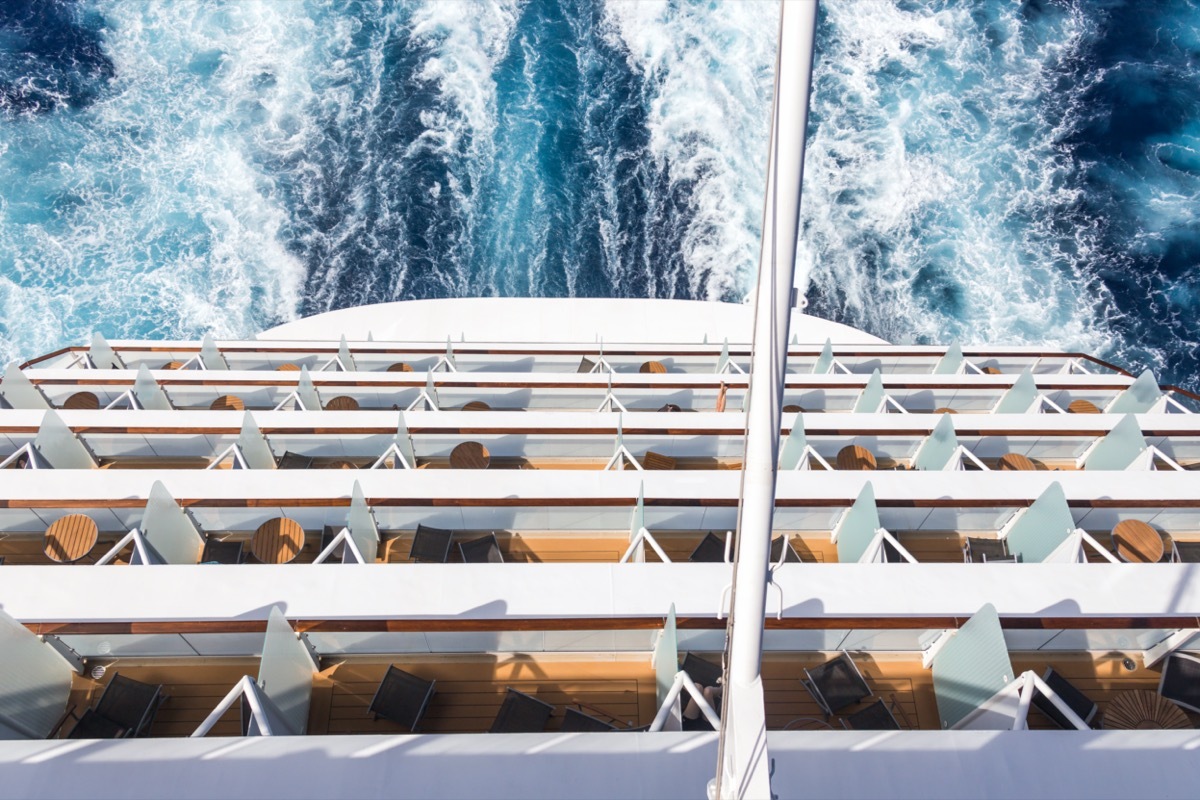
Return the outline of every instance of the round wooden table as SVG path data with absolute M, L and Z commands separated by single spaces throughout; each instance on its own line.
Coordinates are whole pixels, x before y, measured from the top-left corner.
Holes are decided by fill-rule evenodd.
M 1095 404 L 1088 400 L 1079 399 L 1070 402 L 1067 409 L 1068 413 L 1079 414 L 1098 414 L 1102 412 Z
M 1164 545 L 1161 535 L 1147 523 L 1134 519 L 1120 521 L 1112 530 L 1112 537 L 1117 556 L 1124 561 L 1134 563 L 1158 563 L 1164 555 Z
M 935 409 L 933 413 L 938 414 L 954 414 L 958 413 L 953 409 L 948 407 L 942 407 Z
M 288 372 L 293 371 L 300 371 L 300 367 L 295 364 L 291 363 L 285 363 L 277 367 L 276 366 L 276 371 Z
M 293 561 L 304 546 L 305 536 L 303 528 L 294 520 L 284 517 L 279 517 L 268 521 L 259 526 L 253 535 L 251 542 L 251 552 L 260 562 L 268 564 L 283 564 Z
M 63 409 L 80 410 L 97 410 L 100 406 L 98 397 L 92 392 L 83 391 L 75 393 L 68 397 L 62 406 Z
M 804 409 L 798 405 L 790 404 L 782 407 L 782 413 L 803 413 Z
M 983 368 L 983 373 L 989 375 L 998 375 L 1003 373 L 999 368 L 989 366 Z
M 1106 729 L 1137 730 L 1160 729 L 1190 729 L 1192 725 L 1185 713 L 1171 702 L 1160 696 L 1157 692 L 1149 690 L 1132 690 L 1119 693 L 1109 702 L 1104 712 L 1102 727 Z
M 470 401 L 463 406 L 461 410 L 466 411 L 486 411 L 490 410 L 490 406 L 486 403 L 482 401 Z
M 345 470 L 350 469 L 357 469 L 356 465 L 352 462 L 345 460 L 336 460 L 329 463 L 328 468 Z
M 490 464 L 490 454 L 487 448 L 480 443 L 471 441 L 459 444 L 452 451 L 450 455 L 450 467 L 456 469 L 487 469 Z
M 641 373 L 646 373 L 663 374 L 667 373 L 667 369 L 661 362 L 652 360 L 644 363 L 640 366 L 639 371 Z
M 999 470 L 1004 471 L 1036 471 L 1037 468 L 1034 462 L 1026 456 L 1016 453 L 1007 453 L 999 458 Z
M 391 364 L 387 369 L 386 372 L 413 372 L 413 367 L 405 362 L 399 362 Z
M 184 362 L 178 361 L 169 361 L 160 368 L 163 370 L 180 370 L 183 366 Z
M 856 445 L 849 445 L 839 451 L 836 458 L 836 469 L 841 470 L 856 470 L 860 471 L 875 470 L 877 465 L 875 456 L 866 448 Z
M 70 563 L 80 560 L 91 552 L 98 540 L 98 529 L 94 520 L 84 514 L 73 514 L 58 519 L 47 528 L 44 535 L 44 552 L 51 560 L 61 563 Z
M 359 404 L 355 398 L 347 396 L 338 396 L 333 398 L 325 404 L 325 410 L 338 411 L 355 410 L 359 410 Z
M 210 410 L 227 410 L 244 411 L 244 401 L 239 397 L 235 395 L 223 395 L 214 400 L 210 406 Z

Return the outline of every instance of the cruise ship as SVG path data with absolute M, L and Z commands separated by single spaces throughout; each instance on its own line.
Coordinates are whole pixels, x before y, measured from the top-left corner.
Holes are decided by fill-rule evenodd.
M 91 340 L 6 367 L 0 390 L 0 798 L 519 797 L 523 798 L 1194 797 L 1200 711 L 1200 397 L 1084 353 L 1027 347 L 895 346 L 856 329 L 806 315 L 792 288 L 814 7 L 785 2 L 759 288 L 747 305 L 664 300 L 464 299 L 401 302 L 335 311 L 281 325 L 250 340 Z

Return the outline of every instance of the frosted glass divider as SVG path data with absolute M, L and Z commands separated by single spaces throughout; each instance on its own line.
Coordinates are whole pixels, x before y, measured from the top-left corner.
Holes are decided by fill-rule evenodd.
M 29 379 L 20 368 L 18 364 L 14 362 L 8 366 L 0 383 L 0 397 L 10 406 L 15 409 L 49 409 L 53 407 L 40 390 Z
M 228 364 L 222 353 L 216 346 L 215 342 L 210 334 L 206 333 L 202 340 L 200 352 L 200 360 L 206 370 L 229 370 Z
M 1123 470 L 1132 466 L 1147 449 L 1147 445 L 1138 422 L 1132 414 L 1126 414 L 1084 457 L 1082 466 L 1083 470 Z
M 989 603 L 983 606 L 942 646 L 934 657 L 932 669 L 934 691 L 943 729 L 953 728 L 1001 691 L 1013 680 L 1014 674 L 996 609 Z
M 1146 413 L 1160 411 L 1163 398 L 1156 377 L 1148 370 L 1144 370 L 1127 389 L 1117 396 L 1105 410 L 1106 413 Z
M 645 544 L 642 532 L 645 527 L 644 496 L 644 485 L 639 484 L 639 491 L 636 504 L 631 516 L 630 533 L 629 539 L 632 552 L 628 560 L 637 563 L 645 562 Z
M 306 732 L 314 675 L 318 667 L 307 646 L 289 624 L 278 606 L 273 606 L 268 618 L 257 682 L 257 686 L 268 699 L 287 727 L 286 733 L 302 735 Z M 252 720 L 249 734 L 254 735 L 260 733 Z M 277 735 L 282 732 L 272 731 Z
M 55 469 L 94 469 L 99 465 L 83 443 L 63 421 L 56 411 L 47 409 L 32 446 L 38 456 Z
M 857 563 L 872 543 L 881 525 L 875 501 L 872 483 L 868 481 L 863 487 L 856 501 L 845 513 L 835 528 L 832 535 L 837 547 L 839 563 Z
M 394 441 L 397 450 L 404 458 L 410 468 L 416 468 L 417 464 L 414 445 L 405 420 L 403 412 L 398 413 L 397 430 Z
M 656 691 L 656 707 L 661 708 L 672 688 L 676 674 L 680 671 L 676 622 L 676 610 L 673 602 L 668 612 L 663 629 L 659 636 L 652 655 L 652 665 L 655 671 Z M 682 730 L 681 708 L 677 699 L 662 730 Z
M 238 448 L 247 466 L 252 469 L 277 469 L 277 463 L 272 450 L 257 424 L 251 411 L 246 411 L 243 418 L 243 422 L 237 443 Z
M 808 444 L 803 424 L 802 414 L 797 414 L 791 429 L 781 448 L 779 466 L 780 470 L 792 470 L 805 467 L 801 460 L 807 461 Z
M 834 357 L 831 340 L 827 338 L 822 350 L 813 367 L 812 374 L 827 374 L 832 372 L 834 367 Z
M 342 334 L 339 345 L 338 358 L 344 370 L 349 371 L 357 371 L 357 367 L 348 345 L 345 335 Z
M 173 407 L 159 383 L 155 380 L 147 366 L 143 363 L 139 367 L 133 389 L 133 394 L 141 408 L 149 410 L 172 410 Z
M 919 448 L 913 459 L 913 468 L 920 470 L 942 470 L 952 466 L 951 461 L 958 456 L 958 444 L 953 423 L 949 414 L 943 413 L 931 434 L 925 440 Z M 957 464 L 961 466 L 961 458 Z
M 965 361 L 962 349 L 958 342 L 954 342 L 950 346 L 945 354 L 934 367 L 933 374 L 938 375 L 948 375 L 961 373 L 965 364 Z
M 13 617 L 0 609 L 0 739 L 43 739 L 48 736 L 66 708 L 70 693 L 73 671 L 63 658 Z
M 99 369 L 125 369 L 124 365 L 113 349 L 99 332 L 95 332 L 88 352 L 88 358 L 94 368 Z
M 296 391 L 296 395 L 304 409 L 308 411 L 317 411 L 322 410 L 322 405 L 317 391 L 306 366 L 302 365 Z
M 155 481 L 150 490 L 142 523 L 139 528 L 142 535 L 157 554 L 168 564 L 197 564 L 204 546 L 204 537 L 183 509 L 179 506 L 161 481 Z
M 1020 556 L 1023 562 L 1042 562 L 1071 537 L 1075 529 L 1075 524 L 1060 483 L 1055 481 L 1026 509 L 1018 514 L 1002 533 L 1011 554 Z
M 996 405 L 992 413 L 999 414 L 1024 414 L 1029 412 L 1038 401 L 1038 387 L 1028 367 L 1017 379 Z
M 356 548 L 367 563 L 373 563 L 378 554 L 380 537 L 374 517 L 366 501 L 360 484 L 357 480 L 353 483 L 351 502 L 347 525 Z
M 882 411 L 886 402 L 886 398 L 881 375 L 877 368 L 872 373 L 866 385 L 856 401 L 852 410 L 855 413 L 878 413 Z

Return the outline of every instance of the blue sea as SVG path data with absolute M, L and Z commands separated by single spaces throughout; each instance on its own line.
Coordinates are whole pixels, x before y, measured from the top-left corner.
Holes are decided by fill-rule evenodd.
M 756 271 L 778 8 L 771 2 L 541 0 L 388 2 L 115 0 L 4 0 L 0 5 L 0 359 L 8 361 L 84 340 L 94 328 L 112 337 L 246 335 L 297 316 L 375 301 L 477 295 L 622 296 L 742 300 Z M 858 326 L 896 342 L 1037 345 L 1085 350 L 1196 390 L 1200 329 L 1200 10 L 1196 3 L 1101 0 L 825 0 L 821 7 L 797 272 L 813 313 Z

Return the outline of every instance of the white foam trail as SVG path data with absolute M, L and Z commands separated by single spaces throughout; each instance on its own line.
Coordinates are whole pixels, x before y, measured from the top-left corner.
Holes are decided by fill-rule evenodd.
M 650 154 L 658 170 L 667 172 L 672 185 L 687 184 L 692 218 L 683 240 L 683 256 L 689 268 L 689 296 L 717 300 L 743 295 L 752 280 L 758 256 L 769 119 L 778 14 L 777 3 L 767 2 L 696 5 L 660 1 L 609 0 L 605 13 L 630 54 L 631 66 L 645 77 L 649 104 Z M 654 276 L 657 264 L 646 264 L 646 269 Z M 653 198 L 662 204 L 669 198 Z
M 1017 7 L 989 3 L 989 34 L 1003 43 L 992 51 L 971 6 L 916 6 L 904 11 L 890 3 L 826 0 L 827 24 L 817 59 L 814 98 L 815 129 L 807 151 L 800 269 L 834 306 L 826 311 L 896 341 L 945 341 L 954 337 L 968 343 L 1036 344 L 1101 352 L 1111 344 L 1104 292 L 1089 271 L 1089 254 L 1098 239 L 1096 224 L 1082 224 L 1067 237 L 1054 227 L 1053 214 L 1080 198 L 1075 164 L 1058 143 L 1071 122 L 1071 103 L 1083 89 L 1048 104 L 1057 92 L 1055 69 L 1077 53 L 1089 23 L 1077 9 L 1059 10 L 1050 31 L 1026 32 Z

